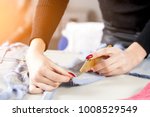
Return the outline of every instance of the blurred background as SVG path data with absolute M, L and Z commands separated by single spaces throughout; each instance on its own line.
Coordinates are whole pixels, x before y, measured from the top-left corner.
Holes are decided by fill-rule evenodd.
M 102 21 L 102 18 L 98 3 L 98 1 L 96 0 L 70 0 L 70 2 L 67 8 L 63 18 L 62 19 L 62 20 L 55 33 L 52 40 L 50 41 L 54 43 L 50 43 L 49 47 L 52 49 L 56 49 L 57 48 L 56 44 L 57 45 L 59 40 L 61 36 L 61 32 L 65 27 L 67 23 L 71 21 L 80 22 L 98 22 Z
M 35 3 L 34 0 L 0 0 L 0 44 L 1 46 L 4 42 L 9 41 L 11 43 L 17 42 L 28 43 L 30 34 L 31 32 L 31 28 L 32 20 L 34 9 L 36 5 L 36 1 Z
M 29 39 L 31 31 L 32 17 L 33 19 L 34 10 L 38 0 L 0 0 L 0 43 L 1 45 L 5 42 L 9 40 L 10 43 L 17 42 L 22 42 L 28 44 Z M 61 21 L 57 29 L 52 38 L 51 42 L 49 46 L 49 49 L 58 49 L 58 41 L 59 43 L 61 36 L 62 38 L 62 31 L 66 26 L 67 23 L 72 21 L 80 23 L 81 22 L 101 22 L 102 20 L 101 14 L 99 9 L 98 2 L 97 0 L 70 0 L 70 2 L 68 6 L 64 16 Z

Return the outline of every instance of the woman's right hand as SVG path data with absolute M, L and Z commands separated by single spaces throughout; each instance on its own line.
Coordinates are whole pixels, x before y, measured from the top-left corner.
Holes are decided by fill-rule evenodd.
M 124 51 L 118 48 L 113 47 L 109 48 L 104 48 L 99 50 L 95 52 L 91 55 L 87 56 L 88 60 L 89 58 L 89 57 L 93 59 L 100 57 L 104 57 L 107 59 L 103 59 L 97 62 L 95 66 L 92 68 L 91 69 L 92 71 L 101 74 L 99 75 L 108 76 L 120 75 L 126 73 L 130 71 L 143 61 L 147 53 L 146 52 L 142 46 L 136 42 L 134 42 L 126 49 Z
M 44 91 L 50 91 L 58 87 L 61 83 L 66 82 L 68 82 L 74 75 L 66 70 L 63 69 L 55 64 L 48 58 L 44 55 L 40 48 L 42 47 L 34 48 L 38 46 L 33 46 L 32 47 L 32 42 L 31 45 L 29 48 L 26 58 L 28 68 L 29 72 L 30 83 L 29 84 L 29 92 L 32 93 L 42 93 Z M 41 43 L 42 40 L 37 40 Z M 33 43 L 33 45 L 35 45 L 35 43 Z M 36 39 L 35 41 L 37 41 Z

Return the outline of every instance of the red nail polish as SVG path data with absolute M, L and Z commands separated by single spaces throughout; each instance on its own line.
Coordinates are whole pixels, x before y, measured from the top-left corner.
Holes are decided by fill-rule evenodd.
M 71 76 L 76 77 L 73 73 L 69 72 L 68 72 Z
M 92 58 L 94 56 L 91 54 L 87 56 L 86 59 L 88 60 Z

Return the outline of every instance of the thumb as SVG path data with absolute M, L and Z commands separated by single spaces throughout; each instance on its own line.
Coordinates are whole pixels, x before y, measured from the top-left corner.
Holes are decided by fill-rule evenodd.
M 32 84 L 29 86 L 29 93 L 34 94 L 38 94 L 43 93 L 43 90 L 39 88 Z
M 102 48 L 104 49 L 101 49 L 91 54 L 86 57 L 87 60 L 92 59 L 99 58 L 100 57 L 106 59 L 111 55 L 111 51 L 107 48 Z

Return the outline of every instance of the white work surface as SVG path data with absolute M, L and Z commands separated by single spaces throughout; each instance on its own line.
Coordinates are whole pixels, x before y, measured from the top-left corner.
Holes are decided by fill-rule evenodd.
M 88 85 L 80 86 L 76 87 L 68 88 L 61 87 L 57 89 L 57 91 L 54 96 L 53 99 L 60 100 L 64 99 L 62 100 L 88 99 L 97 100 L 106 99 L 123 99 L 131 96 L 139 92 L 149 81 L 150 80 L 144 79 L 143 79 L 127 75 L 119 75 L 121 76 L 110 77 Z M 70 64 L 74 58 L 80 57 L 80 55 L 71 53 L 56 51 L 47 51 L 46 54 L 52 60 L 59 64 L 66 65 L 66 64 Z M 134 71 L 136 71 L 149 74 L 150 69 L 148 72 L 148 67 L 150 64 L 149 60 L 145 60 L 142 64 L 137 67 Z M 41 99 L 41 95 L 28 95 L 26 99 Z

